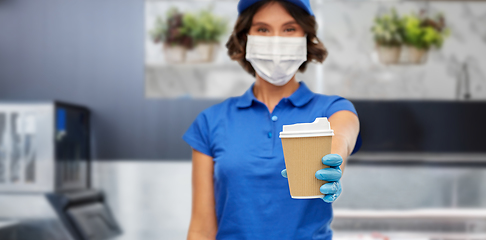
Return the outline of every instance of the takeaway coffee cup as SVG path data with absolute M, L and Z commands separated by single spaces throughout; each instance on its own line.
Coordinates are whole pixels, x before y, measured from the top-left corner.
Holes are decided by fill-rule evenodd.
M 321 160 L 324 155 L 330 154 L 331 150 L 332 137 L 334 134 L 326 117 L 322 118 L 316 118 L 314 122 L 310 123 L 302 123 L 291 125 L 284 125 L 280 136 L 282 143 L 291 197 L 297 199 L 303 199 L 320 198 L 324 196 L 319 189 L 326 181 L 319 180 L 314 176 L 317 170 L 328 167 L 322 164 Z

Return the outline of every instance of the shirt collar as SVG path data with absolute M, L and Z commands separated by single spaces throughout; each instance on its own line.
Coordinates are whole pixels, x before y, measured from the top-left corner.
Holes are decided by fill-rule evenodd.
M 299 87 L 292 95 L 287 98 L 294 106 L 299 107 L 303 106 L 311 100 L 314 94 L 309 89 L 304 82 L 301 81 Z M 253 101 L 258 101 L 254 95 L 253 92 L 254 82 L 251 87 L 240 97 L 236 105 L 237 107 L 242 108 L 250 107 L 252 105 Z

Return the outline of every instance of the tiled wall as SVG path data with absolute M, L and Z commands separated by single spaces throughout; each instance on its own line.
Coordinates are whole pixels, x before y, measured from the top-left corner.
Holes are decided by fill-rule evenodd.
M 473 99 L 486 99 L 486 34 L 486 2 L 422 2 L 402 1 L 397 3 L 382 1 L 326 1 L 320 4 L 315 4 L 323 17 L 324 41 L 330 52 L 330 56 L 325 64 L 324 92 L 337 94 L 352 98 L 393 99 L 399 98 L 426 99 L 463 99 L 465 92 L 464 87 L 457 94 L 458 84 L 463 87 L 462 72 L 462 64 L 467 64 L 470 83 L 470 94 Z M 374 16 L 382 11 L 386 11 L 392 7 L 396 8 L 399 14 L 407 14 L 413 11 L 418 12 L 421 8 L 433 12 L 443 12 L 452 34 L 445 42 L 442 49 L 437 51 L 431 51 L 425 64 L 421 65 L 403 65 L 387 66 L 377 63 L 370 27 Z
M 355 99 L 428 99 L 451 100 L 464 99 L 466 91 L 470 92 L 471 100 L 486 100 L 486 24 L 486 2 L 428 2 L 402 1 L 398 2 L 386 1 L 321 1 L 315 0 L 311 2 L 320 27 L 319 35 L 331 54 L 323 65 L 311 66 L 305 74 L 299 74 L 298 78 L 308 83 L 314 91 L 327 94 L 336 94 Z M 241 94 L 254 80 L 226 56 L 226 48 L 222 45 L 215 63 L 202 65 L 177 67 L 167 65 L 164 61 L 160 45 L 154 45 L 146 35 L 146 97 L 178 97 L 183 96 L 221 98 Z M 423 9 L 433 12 L 443 12 L 452 33 L 441 50 L 434 50 L 430 52 L 426 63 L 422 65 L 396 65 L 388 66 L 378 63 L 370 30 L 375 15 L 394 7 L 401 13 L 405 14 Z M 172 6 L 178 6 L 182 11 L 193 10 L 212 5 L 216 13 L 226 16 L 229 20 L 230 30 L 236 18 L 236 1 L 148 1 L 145 6 L 146 22 L 146 29 L 150 29 L 156 16 Z M 464 66 L 467 66 L 467 74 L 470 83 L 469 90 L 465 89 Z M 223 37 L 222 44 L 226 41 L 227 37 Z

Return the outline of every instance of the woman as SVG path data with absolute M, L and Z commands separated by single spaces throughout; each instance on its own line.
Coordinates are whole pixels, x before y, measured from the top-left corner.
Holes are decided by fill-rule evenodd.
M 332 239 L 332 232 L 329 226 L 332 218 L 332 203 L 341 193 L 340 179 L 347 157 L 353 152 L 359 131 L 359 123 L 355 109 L 349 101 L 338 96 L 329 96 L 312 93 L 303 82 L 298 82 L 295 78 L 296 70 L 304 71 L 309 61 L 323 62 L 328 53 L 316 36 L 316 23 L 308 0 L 276 1 L 240 0 L 238 6 L 239 16 L 232 34 L 227 44 L 229 56 L 240 63 L 244 69 L 255 77 L 255 82 L 244 95 L 228 99 L 203 111 L 189 128 L 183 138 L 193 149 L 193 194 L 192 215 L 187 239 L 266 239 Z M 332 141 L 332 154 L 323 157 L 323 163 L 334 167 L 316 172 L 316 178 L 331 181 L 320 188 L 325 195 L 324 199 L 297 200 L 290 197 L 286 174 L 284 160 L 281 142 L 278 135 L 283 125 L 313 121 L 318 117 L 328 117 L 335 134 Z

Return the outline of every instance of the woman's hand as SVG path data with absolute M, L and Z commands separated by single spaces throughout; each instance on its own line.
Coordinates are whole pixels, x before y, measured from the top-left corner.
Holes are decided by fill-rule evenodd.
M 330 168 L 319 169 L 315 174 L 316 178 L 320 180 L 328 181 L 328 183 L 324 184 L 320 187 L 320 193 L 324 194 L 323 201 L 330 203 L 334 202 L 338 198 L 342 191 L 340 179 L 342 175 L 342 171 L 341 171 L 340 167 L 343 162 L 343 158 L 338 154 L 328 154 L 322 158 L 322 163 Z M 283 177 L 287 178 L 287 172 L 285 168 L 281 173 Z
M 315 174 L 316 178 L 320 180 L 328 181 L 328 183 L 324 184 L 320 187 L 320 192 L 324 195 L 323 200 L 328 203 L 334 202 L 340 195 L 342 191 L 342 188 L 340 180 L 342 175 L 342 172 L 340 167 L 343 162 L 343 158 L 338 154 L 328 154 L 322 158 L 322 163 L 330 168 L 325 168 L 317 171 Z
M 330 168 L 325 168 L 317 171 L 315 175 L 317 179 L 328 181 L 328 182 L 320 187 L 320 192 L 324 195 L 323 199 L 325 202 L 332 203 L 339 197 L 342 191 L 342 188 L 340 180 L 346 164 L 346 159 L 353 151 L 359 131 L 359 120 L 356 114 L 350 111 L 344 110 L 335 113 L 328 118 L 334 132 L 334 136 L 332 138 L 332 145 L 331 152 L 334 154 L 328 154 L 322 158 L 322 163 Z M 285 168 L 281 173 L 284 178 L 288 176 Z

